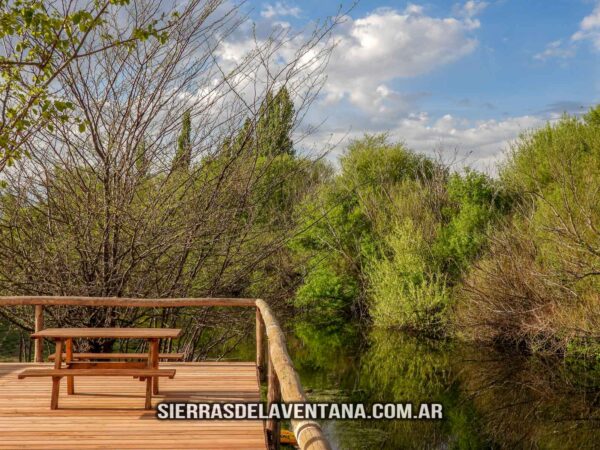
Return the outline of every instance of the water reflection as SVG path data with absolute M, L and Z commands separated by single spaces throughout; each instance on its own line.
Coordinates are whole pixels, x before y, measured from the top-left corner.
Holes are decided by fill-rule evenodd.
M 396 402 L 410 401 L 416 403 L 430 401 L 444 403 L 444 421 L 333 421 L 324 425 L 336 448 L 345 449 L 465 449 L 496 448 L 585 449 L 600 448 L 600 386 L 599 371 L 592 369 L 576 368 L 561 361 L 511 355 L 458 343 L 433 341 L 397 333 L 371 332 L 365 337 L 359 335 L 360 330 L 350 327 L 339 330 L 313 326 L 307 322 L 296 326 L 296 337 L 291 339 L 292 353 L 303 383 L 312 399 L 325 401 Z M 369 345 L 360 346 L 365 340 Z

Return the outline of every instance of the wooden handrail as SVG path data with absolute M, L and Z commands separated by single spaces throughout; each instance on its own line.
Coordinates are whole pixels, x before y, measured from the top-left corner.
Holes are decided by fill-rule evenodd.
M 0 307 L 5 306 L 39 305 L 46 306 L 85 306 L 118 307 L 189 307 L 212 306 L 228 306 L 251 307 L 255 306 L 255 299 L 247 298 L 170 298 L 148 299 L 117 297 L 50 296 L 15 296 L 13 297 L 0 297 Z
M 256 360 L 260 378 L 268 380 L 268 402 L 308 402 L 297 373 L 287 350 L 285 336 L 278 322 L 267 303 L 262 299 L 240 298 L 171 298 L 149 299 L 114 297 L 54 296 L 9 296 L 0 298 L 0 307 L 9 306 L 35 306 L 35 332 L 40 331 L 44 327 L 43 306 L 80 306 L 105 307 L 256 307 L 256 341 L 257 345 Z M 301 450 L 332 450 L 318 422 L 303 420 L 292 420 L 293 432 Z M 42 352 L 41 343 L 36 340 L 35 353 L 35 362 L 42 362 Z M 268 422 L 266 428 L 279 437 L 279 424 L 275 422 Z M 278 438 L 270 444 L 278 449 Z M 264 350 L 267 345 L 268 368 Z
M 270 382 L 274 381 L 278 383 L 282 399 L 285 403 L 300 402 L 304 403 L 308 401 L 287 350 L 285 336 L 275 317 L 267 303 L 259 298 L 254 302 L 262 317 L 268 341 L 268 351 L 270 364 L 273 368 L 277 381 L 269 379 Z M 332 450 L 319 424 L 313 421 L 292 420 L 293 431 L 301 450 Z

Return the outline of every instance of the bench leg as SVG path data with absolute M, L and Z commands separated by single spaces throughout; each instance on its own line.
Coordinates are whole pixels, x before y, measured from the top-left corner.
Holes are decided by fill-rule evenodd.
M 69 369 L 71 363 L 73 359 L 73 350 L 72 339 L 66 339 L 66 355 L 65 360 Z M 67 376 L 67 395 L 74 395 L 74 376 Z
M 145 409 L 148 410 L 152 409 L 152 405 L 151 401 L 152 397 L 152 382 L 153 378 L 151 377 L 147 377 L 146 380 L 146 392 L 145 405 Z
M 58 409 L 58 402 L 60 383 L 61 377 L 52 377 L 51 405 L 50 408 L 53 410 Z M 55 369 L 60 369 L 61 367 L 62 359 L 63 341 L 59 339 L 55 339 L 55 356 L 56 354 L 55 363 Z
M 51 404 L 50 409 L 54 410 L 58 409 L 58 402 L 59 394 L 60 382 L 61 378 L 59 377 L 52 377 L 52 385 L 51 400 Z

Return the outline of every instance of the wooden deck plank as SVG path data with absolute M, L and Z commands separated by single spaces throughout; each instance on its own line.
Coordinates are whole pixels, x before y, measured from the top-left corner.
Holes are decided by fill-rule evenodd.
M 145 384 L 133 378 L 78 377 L 76 395 L 61 395 L 57 411 L 49 408 L 51 384 L 47 378 L 29 378 L 18 381 L 18 373 L 29 368 L 52 368 L 51 364 L 0 363 L 0 449 L 80 449 L 84 450 L 116 448 L 123 449 L 266 449 L 263 421 L 160 421 L 155 418 L 155 411 L 144 411 Z M 202 363 L 162 363 L 160 368 L 177 370 L 175 379 L 162 379 L 160 394 L 153 397 L 153 406 L 162 401 L 259 401 L 260 394 L 255 363 L 206 362 Z M 66 388 L 66 379 L 62 379 L 61 390 Z

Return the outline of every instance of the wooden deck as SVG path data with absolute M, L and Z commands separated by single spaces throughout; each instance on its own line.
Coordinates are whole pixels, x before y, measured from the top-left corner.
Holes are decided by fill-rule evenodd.
M 160 421 L 155 418 L 155 411 L 144 411 L 145 383 L 126 377 L 121 378 L 81 377 L 75 379 L 75 396 L 66 396 L 66 379 L 62 380 L 58 410 L 50 410 L 51 380 L 46 378 L 17 379 L 18 373 L 26 368 L 52 366 L 47 364 L 0 363 L 0 449 L 161 449 L 266 449 L 263 421 Z M 177 372 L 174 379 L 161 379 L 161 393 L 153 398 L 153 405 L 161 401 L 259 401 L 260 393 L 255 363 L 242 362 L 207 362 L 203 363 L 162 363 L 160 368 L 175 368 Z

